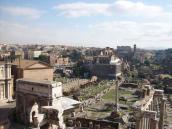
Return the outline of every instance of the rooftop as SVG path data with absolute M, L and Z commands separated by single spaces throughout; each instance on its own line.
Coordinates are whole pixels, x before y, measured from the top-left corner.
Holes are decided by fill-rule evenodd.
M 75 105 L 79 105 L 81 102 L 74 100 L 70 98 L 64 97 L 60 97 L 59 99 L 58 97 L 56 101 L 55 99 L 55 104 L 52 106 L 43 106 L 43 108 L 48 109 L 54 109 L 58 110 L 59 106 L 60 103 L 62 107 L 62 108 L 64 111 L 69 110 L 75 108 Z
M 32 65 L 40 63 L 48 67 L 50 67 L 50 65 L 46 64 L 46 63 L 34 60 L 20 60 L 20 68 L 26 69 L 27 68 L 30 66 L 32 66 Z M 16 60 L 11 64 L 15 65 L 19 65 L 19 60 Z

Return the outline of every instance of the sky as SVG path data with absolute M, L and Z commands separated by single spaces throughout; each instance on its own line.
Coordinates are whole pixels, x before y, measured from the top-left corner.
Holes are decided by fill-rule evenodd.
M 78 46 L 82 46 L 107 47 L 105 46 L 113 47 L 125 45 L 133 46 L 133 43 L 142 48 L 172 48 L 172 0 L 0 0 L 0 43 L 36 44 L 50 44 Z

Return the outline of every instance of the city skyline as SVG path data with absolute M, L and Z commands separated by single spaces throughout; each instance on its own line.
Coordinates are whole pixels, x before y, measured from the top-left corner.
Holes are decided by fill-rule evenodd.
M 143 48 L 168 48 L 172 47 L 171 40 L 172 42 L 172 37 L 169 36 L 172 34 L 172 0 L 166 0 L 166 2 L 158 0 L 143 0 L 139 1 L 133 0 L 98 0 L 94 1 L 88 0 L 83 1 L 79 0 L 55 0 L 49 1 L 47 0 L 43 2 L 40 0 L 31 0 L 27 1 L 23 0 L 0 0 L 0 42 L 9 43 L 18 43 L 22 44 L 35 43 L 47 44 L 49 43 L 53 44 L 79 46 L 87 46 L 104 47 L 108 46 L 115 47 L 118 45 L 131 45 L 136 44 Z

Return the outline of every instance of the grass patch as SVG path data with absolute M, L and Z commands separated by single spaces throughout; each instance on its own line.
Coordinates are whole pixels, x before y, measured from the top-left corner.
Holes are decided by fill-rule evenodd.
M 137 96 L 132 95 L 132 92 L 127 90 L 119 90 L 119 94 L 118 92 L 120 98 L 122 96 L 129 98 L 127 100 L 127 102 L 120 100 L 119 101 L 120 105 L 121 104 L 131 105 L 138 100 L 136 97 Z M 115 89 L 110 90 L 107 94 L 105 94 L 102 98 L 106 101 L 115 102 L 116 95 L 115 92 L 116 92 Z
M 116 98 L 115 89 L 113 89 L 111 90 L 101 98 L 105 99 L 115 99 Z
M 109 87 L 111 85 L 107 85 L 107 81 L 104 81 L 100 82 L 101 83 L 95 85 L 95 84 L 86 88 L 80 90 L 80 94 L 81 94 L 79 98 L 82 100 L 85 100 L 96 95 Z

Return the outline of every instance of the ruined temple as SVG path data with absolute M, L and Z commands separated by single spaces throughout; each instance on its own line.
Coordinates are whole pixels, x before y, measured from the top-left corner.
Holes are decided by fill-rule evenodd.
M 141 100 L 137 101 L 133 104 L 133 108 L 135 113 L 136 123 L 136 129 L 163 129 L 164 123 L 164 117 L 166 109 L 166 100 L 164 99 L 164 95 L 163 90 L 158 90 L 154 89 L 149 85 L 145 85 L 143 89 L 142 88 L 143 92 Z

